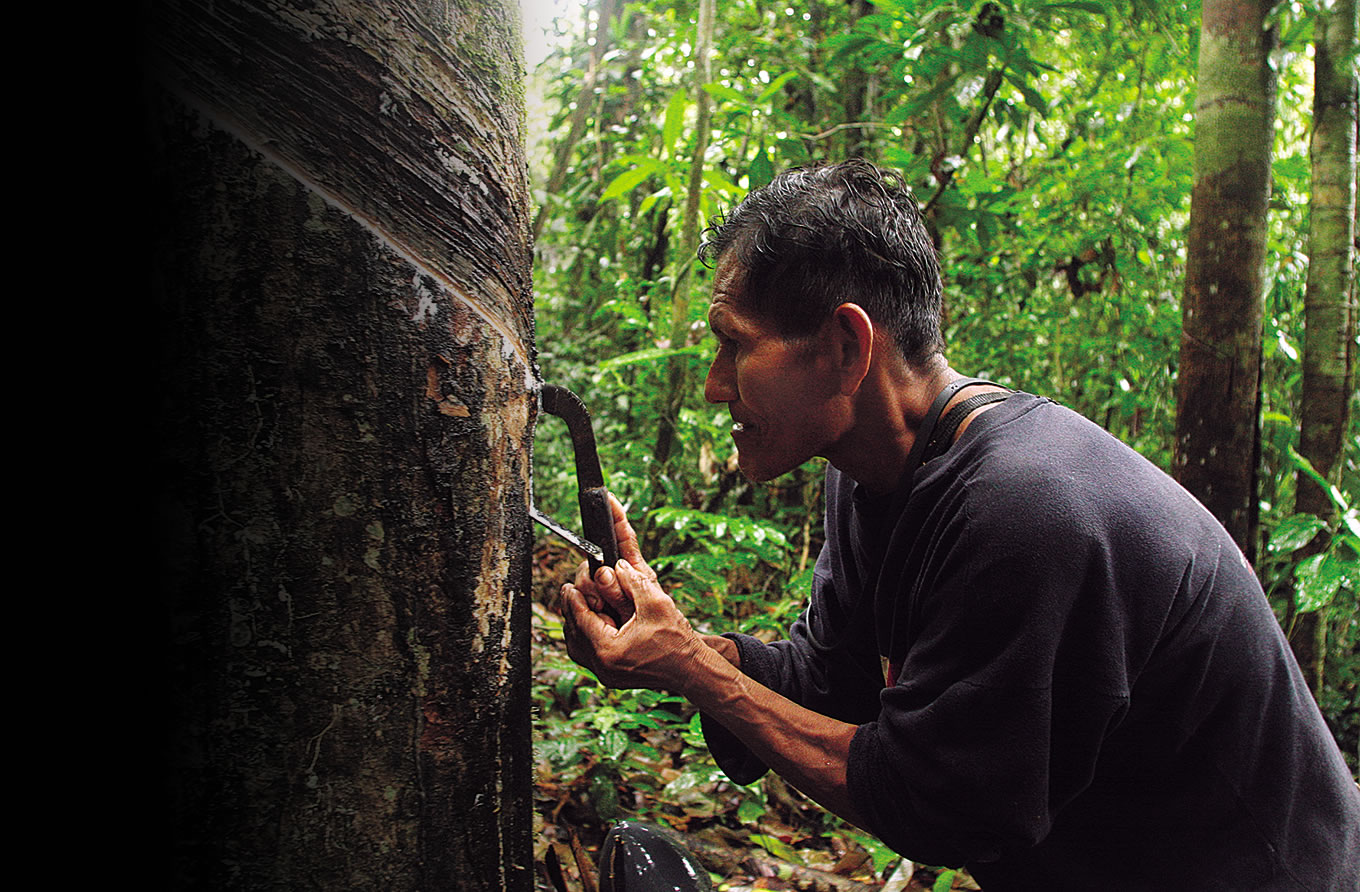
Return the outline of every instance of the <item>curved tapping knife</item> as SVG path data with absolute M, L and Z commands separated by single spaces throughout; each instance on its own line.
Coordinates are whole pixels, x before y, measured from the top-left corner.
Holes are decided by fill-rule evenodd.
M 566 422 L 572 440 L 578 485 L 580 511 L 584 536 L 579 537 L 543 513 L 531 501 L 530 514 L 535 520 L 585 554 L 592 574 L 603 564 L 613 566 L 619 558 L 612 516 L 598 455 L 589 413 L 580 398 L 567 389 L 549 384 L 542 384 L 539 393 L 541 411 L 557 416 Z

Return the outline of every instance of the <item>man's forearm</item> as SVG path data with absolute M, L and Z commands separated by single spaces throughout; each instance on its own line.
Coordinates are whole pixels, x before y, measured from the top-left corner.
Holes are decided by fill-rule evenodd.
M 859 826 L 864 825 L 850 801 L 846 779 L 850 743 L 858 727 L 813 712 L 772 691 L 739 671 L 739 653 L 735 642 L 721 637 L 722 645 L 716 645 L 710 636 L 703 636 L 710 649 L 692 663 L 681 692 L 705 714 L 724 725 L 776 773 L 832 812 Z M 730 647 L 732 658 L 723 651 Z

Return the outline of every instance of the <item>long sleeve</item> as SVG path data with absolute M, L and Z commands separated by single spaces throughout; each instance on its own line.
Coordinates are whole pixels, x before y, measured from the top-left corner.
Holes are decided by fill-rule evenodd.
M 791 628 L 787 639 L 766 644 L 751 636 L 734 633 L 724 635 L 738 644 L 743 673 L 792 701 L 827 716 L 855 724 L 872 720 L 879 712 L 878 696 L 884 683 L 868 605 L 859 595 L 859 566 L 846 541 L 846 499 L 852 498 L 853 482 L 847 481 L 833 468 L 827 468 L 827 539 L 814 567 L 812 588 L 808 606 Z M 719 766 L 737 783 L 751 783 L 767 769 L 734 735 L 706 716 L 701 719 L 707 744 Z

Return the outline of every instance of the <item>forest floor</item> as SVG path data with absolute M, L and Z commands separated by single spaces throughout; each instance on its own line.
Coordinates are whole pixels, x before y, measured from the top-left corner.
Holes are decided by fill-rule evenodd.
M 568 659 L 562 636 L 557 592 L 573 573 L 579 558 L 554 544 L 541 544 L 535 552 L 533 640 L 535 719 L 535 857 L 539 889 L 561 892 L 594 892 L 590 872 L 596 860 L 606 832 L 619 820 L 645 821 L 677 832 L 714 879 L 714 888 L 734 892 L 749 889 L 910 892 L 979 888 L 965 872 L 912 865 L 858 829 L 835 818 L 771 773 L 745 788 L 731 783 L 713 762 L 702 740 L 696 712 L 680 698 L 649 691 L 608 691 Z

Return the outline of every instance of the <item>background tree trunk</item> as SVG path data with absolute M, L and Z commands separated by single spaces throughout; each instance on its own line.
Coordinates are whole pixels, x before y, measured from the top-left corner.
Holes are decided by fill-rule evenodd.
M 1268 60 L 1274 32 L 1264 26 L 1271 0 L 1204 0 L 1202 11 L 1196 110 L 1195 162 L 1178 378 L 1174 468 L 1175 477 L 1221 521 L 1250 560 L 1254 555 L 1257 456 L 1259 451 L 1260 377 L 1267 209 L 1271 180 L 1275 77 Z
M 1300 452 L 1326 479 L 1338 481 L 1354 379 L 1353 354 L 1356 331 L 1353 272 L 1356 199 L 1357 80 L 1354 65 L 1357 31 L 1356 0 L 1321 2 L 1315 25 L 1315 90 L 1311 144 L 1312 186 L 1310 206 L 1309 261 L 1305 307 Z M 1314 694 L 1321 690 L 1326 649 L 1325 610 L 1299 615 L 1290 640 Z M 1336 512 L 1329 498 L 1307 474 L 1297 474 L 1296 510 L 1331 519 Z
M 533 234 L 536 239 L 540 234 L 554 196 L 560 192 L 566 181 L 574 149 L 585 132 L 588 120 L 599 104 L 597 89 L 601 59 L 609 49 L 612 39 L 612 27 L 621 10 L 620 0 L 596 0 L 597 19 L 593 30 L 595 41 L 591 48 L 580 95 L 571 117 L 568 133 L 556 150 L 552 169 L 545 184 L 543 201 L 533 222 Z
M 206 2 L 152 3 L 146 22 L 156 304 L 162 377 L 157 432 L 161 580 L 172 632 L 172 886 L 198 888 L 531 889 L 528 506 L 534 380 L 528 197 L 522 146 L 522 68 L 517 9 L 510 3 Z
M 715 0 L 699 0 L 696 26 L 695 71 L 692 89 L 696 110 L 695 128 L 696 142 L 691 162 L 681 225 L 681 242 L 677 256 L 671 305 L 670 345 L 675 348 L 685 347 L 690 342 L 690 311 L 693 273 L 700 237 L 700 206 L 702 183 L 712 119 L 712 101 L 703 86 L 712 81 L 712 52 L 716 4 Z M 664 504 L 667 494 L 663 479 L 675 449 L 681 409 L 690 386 L 690 356 L 671 356 L 668 362 L 665 392 L 654 451 L 653 505 Z

